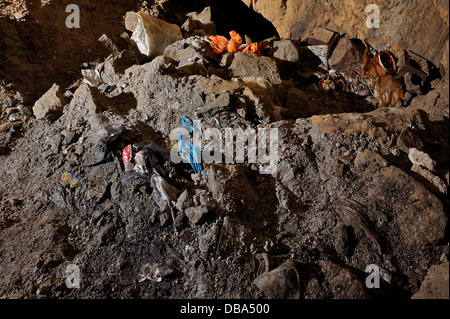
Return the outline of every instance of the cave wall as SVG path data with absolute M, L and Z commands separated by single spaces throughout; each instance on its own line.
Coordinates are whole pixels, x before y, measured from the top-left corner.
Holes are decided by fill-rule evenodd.
M 383 1 L 379 0 L 350 0 L 346 1 L 328 0 L 241 0 L 248 6 L 265 17 L 269 21 L 273 23 L 281 37 L 288 37 L 290 31 L 293 38 L 306 38 L 316 27 L 324 27 L 366 40 L 378 50 L 388 49 L 397 55 L 401 53 L 403 49 L 409 49 L 430 60 L 437 66 L 442 65 L 448 78 L 449 60 L 449 0 L 433 0 L 429 1 L 417 0 L 410 0 L 406 1 L 398 0 Z M 371 3 L 379 5 L 380 11 L 380 28 L 367 29 L 365 22 L 370 13 L 366 13 L 366 7 Z

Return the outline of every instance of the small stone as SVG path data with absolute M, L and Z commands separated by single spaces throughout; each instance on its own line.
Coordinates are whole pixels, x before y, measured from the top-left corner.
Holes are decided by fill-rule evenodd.
M 397 70 L 397 76 L 402 76 L 408 73 L 412 76 L 418 76 L 422 81 L 426 81 L 429 75 L 429 68 L 428 61 L 424 58 L 416 54 L 411 51 L 404 50 L 403 54 L 397 63 L 398 72 Z
M 211 117 L 215 115 L 220 112 L 228 110 L 231 104 L 231 97 L 229 93 L 227 92 L 223 92 L 225 93 L 220 94 L 213 102 L 208 104 L 201 108 L 196 112 L 197 116 L 202 117 Z
M 329 49 L 328 45 L 316 45 L 314 46 L 309 46 L 307 47 L 316 57 L 320 59 L 321 63 L 327 68 L 328 68 L 328 59 Z
M 18 20 L 19 20 L 25 17 L 26 15 L 26 13 L 22 11 L 18 11 L 20 12 L 16 12 L 12 15 Z
M 211 7 L 205 7 L 203 11 L 200 13 L 193 16 L 193 19 L 199 21 L 204 24 L 212 23 L 212 16 Z
M 59 90 L 59 86 L 55 84 L 34 104 L 33 109 L 33 113 L 37 119 L 43 119 L 54 120 L 59 117 L 62 113 L 63 107 L 67 102 L 66 97 Z
M 263 56 L 259 56 L 255 54 L 240 52 L 236 53 L 233 61 L 229 68 L 232 77 L 243 78 L 251 76 L 259 77 L 263 77 L 271 83 L 274 84 L 281 84 L 281 80 L 277 65 L 275 61 L 269 57 Z
M 193 225 L 197 225 L 205 215 L 207 215 L 209 211 L 207 206 L 205 205 L 199 205 L 201 206 L 197 206 L 186 208 L 185 213 L 188 218 Z
M 429 171 L 429 170 L 425 169 L 418 165 L 414 164 L 410 171 L 412 171 L 420 175 L 430 182 L 431 184 L 435 186 L 440 193 L 447 194 L 448 190 L 448 189 L 445 183 L 440 178 Z
M 274 52 L 273 56 L 283 61 L 294 63 L 297 63 L 299 60 L 299 53 L 295 45 L 292 41 L 288 40 L 283 40 L 281 41 L 275 41 L 273 44 Z
M 179 197 L 177 200 L 176 206 L 177 210 L 181 212 L 182 211 L 193 204 L 192 196 L 188 190 L 185 190 Z
M 330 43 L 337 33 L 330 30 L 325 29 L 321 28 L 318 28 L 312 33 L 308 39 L 308 44 L 311 45 L 326 45 L 330 44 Z
M 130 41 L 130 37 L 128 33 L 126 32 L 122 32 L 120 35 L 120 37 L 124 42 L 129 43 Z
M 129 31 L 134 32 L 135 29 L 138 22 L 138 14 L 135 12 L 127 12 L 125 18 L 125 28 Z
M 234 57 L 235 56 L 231 53 L 225 53 L 227 54 L 223 54 L 220 62 L 219 65 L 223 67 L 229 67 L 233 61 Z
M 168 277 L 174 273 L 174 270 L 170 267 L 161 265 L 157 263 L 155 264 L 145 264 L 141 269 L 141 273 L 140 271 L 138 282 L 142 282 L 146 280 L 150 280 L 156 282 L 160 282 L 162 281 L 164 277 Z
M 80 155 L 83 154 L 84 150 L 84 149 L 83 145 L 78 145 L 75 149 L 75 153 L 76 155 Z
M 169 220 L 170 218 L 169 214 L 165 212 L 166 213 L 163 213 L 159 216 L 161 228 L 162 227 L 166 225 L 169 224 Z
M 414 148 L 410 148 L 409 152 L 409 156 L 408 156 L 411 162 L 415 165 L 422 166 L 426 168 L 430 171 L 434 171 L 435 169 L 436 162 L 433 160 L 431 158 L 428 154 L 424 153 L 413 147 Z
M 288 260 L 284 264 L 269 272 L 265 272 L 256 278 L 253 283 L 270 298 L 275 299 L 298 299 L 300 296 L 300 289 L 299 276 L 296 262 L 292 260 Z
M 363 61 L 365 47 L 361 40 L 351 39 L 347 37 L 344 37 L 339 40 L 329 59 L 329 66 L 333 69 L 340 72 L 346 72 L 358 70 L 360 69 Z
M 338 163 L 338 164 L 335 169 L 335 175 L 338 177 L 342 177 L 344 175 L 344 171 L 345 165 L 344 163 Z
M 410 149 L 413 148 L 420 150 L 423 148 L 423 144 L 418 133 L 414 130 L 408 127 L 409 128 L 407 128 L 401 132 L 397 139 L 397 145 L 401 151 L 406 152 L 404 153 L 409 153 Z
M 66 133 L 64 138 L 63 141 L 63 145 L 69 145 L 75 143 L 77 138 L 79 137 L 79 134 L 75 133 L 77 132 L 70 131 Z
M 124 165 L 124 171 L 127 172 L 132 172 L 134 170 L 135 164 L 130 162 L 125 162 Z

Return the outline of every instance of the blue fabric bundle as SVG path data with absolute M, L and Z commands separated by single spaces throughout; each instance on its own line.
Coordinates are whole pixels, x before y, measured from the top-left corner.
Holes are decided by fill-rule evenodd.
M 180 133 L 178 138 L 180 147 L 178 152 L 184 154 L 189 161 L 194 170 L 196 174 L 204 174 L 201 164 L 201 153 L 202 149 L 197 146 L 192 144 L 189 139 L 184 138 L 183 140 L 183 135 Z M 182 127 L 189 131 L 190 135 L 194 133 L 194 126 L 191 120 L 184 115 L 180 120 Z

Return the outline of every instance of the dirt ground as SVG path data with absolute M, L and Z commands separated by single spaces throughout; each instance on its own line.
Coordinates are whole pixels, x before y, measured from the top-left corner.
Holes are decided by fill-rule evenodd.
M 272 57 L 235 53 L 228 64 L 212 52 L 207 36 L 183 33 L 183 39 L 167 47 L 164 54 L 144 63 L 136 57 L 124 19 L 126 12 L 140 10 L 181 26 L 188 12 L 202 10 L 210 1 L 195 1 L 183 7 L 179 1 L 79 1 L 82 29 L 65 28 L 67 0 L 25 1 L 1 1 L 0 6 L 0 250 L 0 298 L 195 298 L 408 299 L 421 290 L 421 296 L 438 297 L 420 289 L 432 265 L 448 267 L 449 242 L 447 189 L 449 184 L 448 71 L 437 65 L 439 76 L 430 79 L 425 93 L 414 97 L 407 106 L 380 109 L 374 96 L 361 96 L 345 90 L 323 94 L 316 86 L 320 78 L 338 77 L 327 70 L 303 70 L 299 65 L 291 69 Z M 278 129 L 277 170 L 269 175 L 260 173 L 260 163 L 203 163 L 204 174 L 197 174 L 189 163 L 176 164 L 167 159 L 167 144 L 184 115 L 205 127 L 216 128 L 225 136 L 225 128 Z M 130 143 L 151 154 L 153 172 L 126 173 L 121 151 Z M 95 67 L 104 62 L 101 85 L 83 84 L 81 70 Z M 376 264 L 381 274 L 381 289 L 367 288 L 367 266 Z M 266 19 L 263 28 L 246 32 L 256 41 L 279 35 Z M 67 287 L 67 265 L 79 266 L 81 289 Z M 43 108 L 60 102 L 60 111 L 38 119 L 37 100 Z M 97 41 L 104 33 L 115 46 L 116 52 Z M 219 34 L 230 28 L 219 16 L 215 21 Z M 60 178 L 65 172 L 78 179 L 72 186 Z M 420 153 L 419 165 L 410 159 L 412 147 Z M 168 201 L 161 200 L 161 187 L 171 191 Z M 445 279 L 433 276 L 434 284 L 441 287 Z M 244 16 L 250 9 L 240 2 Z M 248 25 L 238 25 L 243 35 Z

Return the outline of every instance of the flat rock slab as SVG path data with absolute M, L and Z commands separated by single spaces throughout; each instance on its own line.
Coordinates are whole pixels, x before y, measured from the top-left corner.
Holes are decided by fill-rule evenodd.
M 263 77 L 269 81 L 273 84 L 281 84 L 281 80 L 277 65 L 275 61 L 269 57 L 261 56 L 254 54 L 240 52 L 235 54 L 235 58 L 230 66 L 230 70 L 233 76 L 238 78 L 242 78 L 250 76 Z

